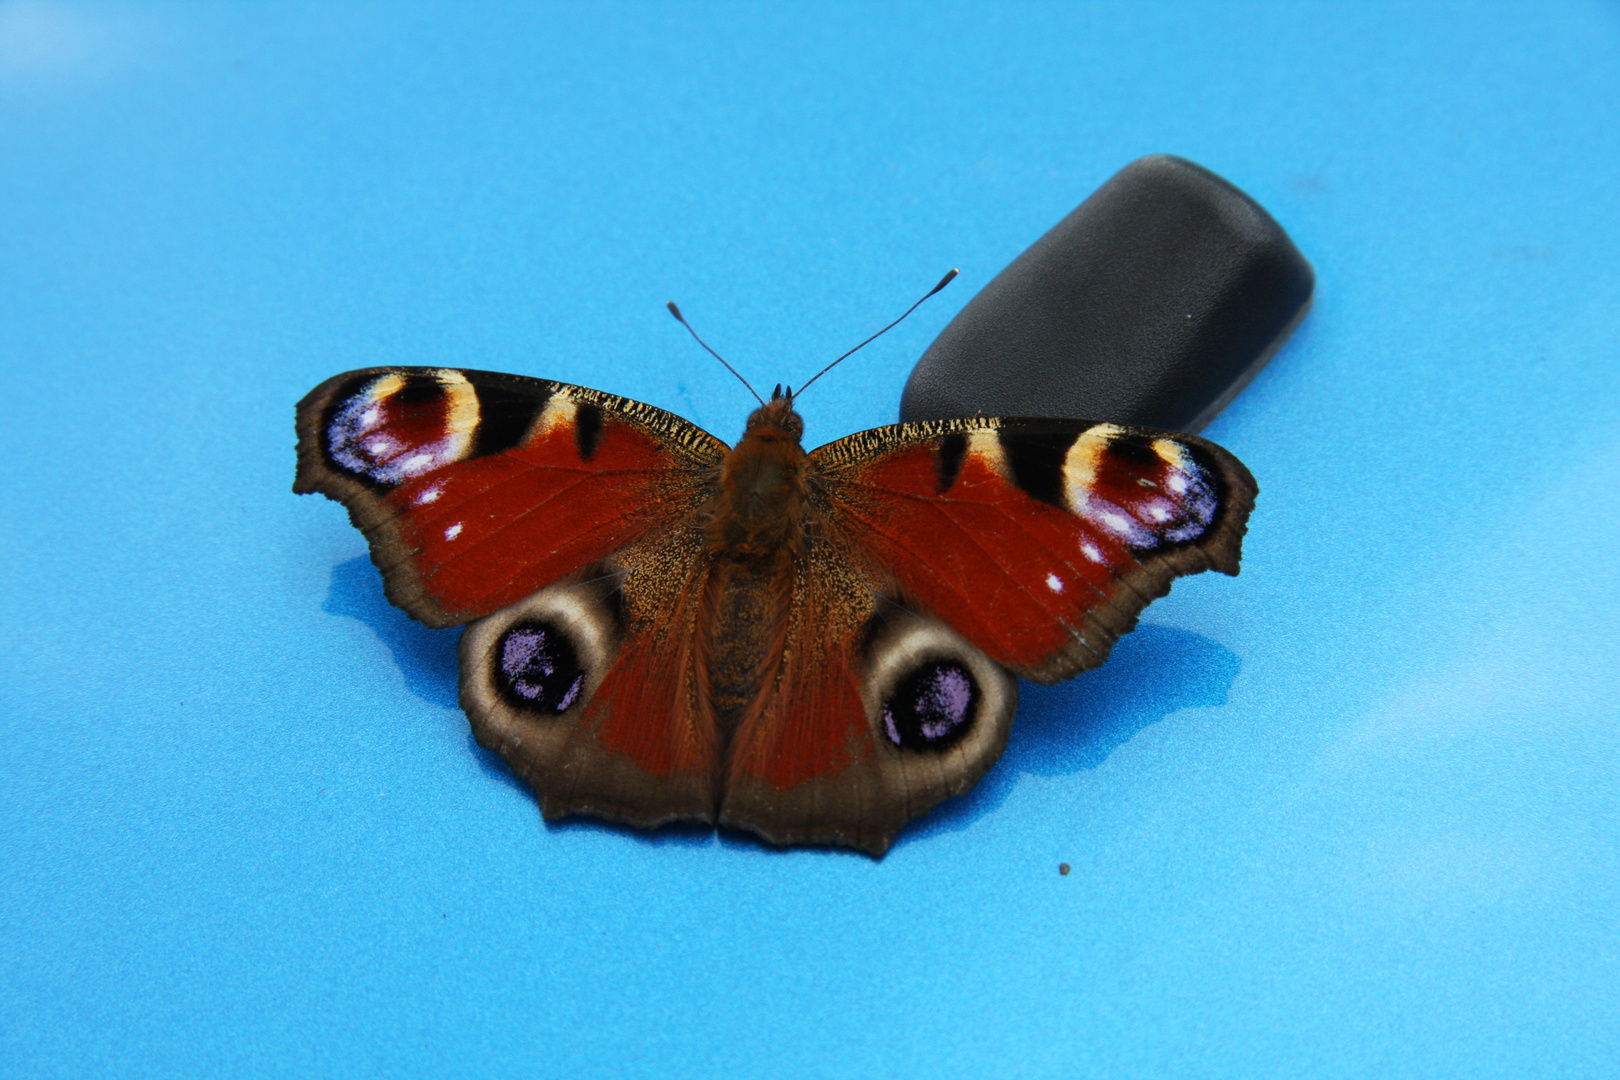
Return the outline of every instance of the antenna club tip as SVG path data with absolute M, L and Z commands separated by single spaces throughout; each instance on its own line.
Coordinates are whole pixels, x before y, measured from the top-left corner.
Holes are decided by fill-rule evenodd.
M 666 306 L 672 315 L 679 321 L 684 321 L 683 317 L 674 301 L 667 301 Z

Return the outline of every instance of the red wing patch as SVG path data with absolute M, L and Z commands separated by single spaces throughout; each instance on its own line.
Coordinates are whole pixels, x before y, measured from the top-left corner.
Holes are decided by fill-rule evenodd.
M 718 761 L 718 738 L 704 692 L 706 675 L 699 657 L 696 600 L 701 593 L 703 571 L 691 560 L 685 560 L 683 575 L 669 572 L 675 559 L 656 558 L 628 574 L 625 583 L 631 627 L 609 673 L 587 707 L 584 728 L 606 750 L 629 757 L 647 774 L 701 773 L 706 785 L 714 782 Z M 685 547 L 696 556 L 698 537 Z M 648 578 L 664 578 L 662 589 L 656 581 L 642 582 Z

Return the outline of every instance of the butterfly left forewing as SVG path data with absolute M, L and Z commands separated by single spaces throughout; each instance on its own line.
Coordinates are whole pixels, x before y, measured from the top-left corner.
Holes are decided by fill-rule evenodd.
M 366 368 L 332 377 L 305 396 L 297 408 L 298 466 L 295 492 L 321 492 L 344 504 L 368 539 L 390 600 L 427 625 L 450 626 L 491 613 L 612 554 L 626 545 L 691 517 L 706 498 L 725 444 L 684 420 L 654 407 L 566 383 L 455 368 Z

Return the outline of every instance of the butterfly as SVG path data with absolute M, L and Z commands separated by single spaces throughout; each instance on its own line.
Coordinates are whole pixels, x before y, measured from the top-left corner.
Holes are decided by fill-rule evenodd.
M 860 432 L 806 452 L 793 392 L 779 388 L 751 414 L 734 448 L 670 412 L 597 390 L 526 376 L 447 368 L 382 367 L 341 373 L 312 390 L 297 406 L 298 493 L 320 492 L 342 503 L 367 539 L 390 601 L 430 627 L 466 626 L 459 645 L 460 700 L 480 744 L 499 753 L 536 792 L 547 820 L 582 814 L 649 829 L 680 820 L 749 831 L 774 844 L 839 845 L 881 856 L 905 823 L 974 784 L 1003 752 L 1017 704 L 1017 677 L 1051 684 L 1096 666 L 1175 577 L 1211 569 L 1235 576 L 1257 485 L 1234 455 L 1197 436 L 1106 423 L 986 417 L 899 424 Z

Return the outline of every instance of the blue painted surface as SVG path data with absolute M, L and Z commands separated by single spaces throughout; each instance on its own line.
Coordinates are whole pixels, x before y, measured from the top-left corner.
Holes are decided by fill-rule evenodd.
M 160 6 L 0 1 L 0 347 L 9 416 L 0 433 L 0 1075 L 844 1076 L 1609 1076 L 1620 1058 L 1619 509 L 1610 485 L 1620 444 L 1620 11 L 1612 4 L 891 5 L 766 13 L 749 6 Z M 756 382 L 800 381 L 958 264 L 964 278 L 805 399 L 811 444 L 892 419 L 908 365 L 975 289 L 1124 163 L 1149 152 L 1179 153 L 1224 174 L 1274 212 L 1318 269 L 1318 303 L 1292 343 L 1207 433 L 1241 455 L 1263 485 L 1240 577 L 1182 582 L 1104 669 L 1027 696 L 1007 757 L 974 793 L 910 828 L 884 861 L 685 833 L 647 838 L 588 823 L 549 828 L 503 766 L 473 746 L 454 700 L 453 633 L 423 631 L 387 606 L 340 507 L 291 495 L 293 401 L 333 371 L 383 362 L 481 366 L 560 378 L 651 401 L 734 438 L 747 399 L 660 309 L 669 297 Z

